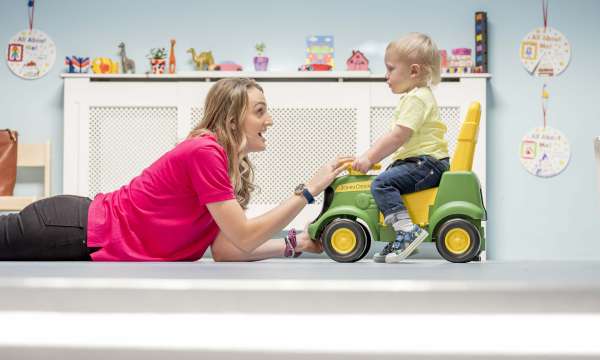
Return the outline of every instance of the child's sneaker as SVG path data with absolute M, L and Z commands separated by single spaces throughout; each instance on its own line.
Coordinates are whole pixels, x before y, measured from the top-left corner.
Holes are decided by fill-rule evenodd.
M 399 241 L 397 238 L 397 240 L 390 242 L 387 244 L 385 246 L 380 252 L 375 253 L 373 257 L 373 261 L 377 263 L 384 263 L 387 255 L 396 251 L 402 250 L 404 249 L 404 245 L 403 241 Z
M 427 231 L 415 225 L 414 230 L 409 233 L 410 238 L 406 239 L 405 244 L 401 250 L 397 250 L 386 255 L 385 260 L 386 263 L 392 263 L 399 262 L 405 259 L 413 253 L 416 249 L 427 237 L 429 235 Z

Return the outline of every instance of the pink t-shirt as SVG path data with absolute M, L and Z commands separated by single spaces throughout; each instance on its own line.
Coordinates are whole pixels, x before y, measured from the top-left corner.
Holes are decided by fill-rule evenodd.
M 235 199 L 234 193 L 227 169 L 228 160 L 224 150 L 211 134 L 184 141 L 165 154 L 125 186 L 116 191 L 105 194 L 98 194 L 91 203 L 88 216 L 88 247 L 102 248 L 91 255 L 93 261 L 194 261 L 200 259 L 218 235 L 219 229 L 207 209 L 206 203 Z

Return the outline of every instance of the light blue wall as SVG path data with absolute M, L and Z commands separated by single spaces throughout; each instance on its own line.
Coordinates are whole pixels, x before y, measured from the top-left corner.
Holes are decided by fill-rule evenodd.
M 518 150 L 521 138 L 530 129 L 541 124 L 540 97 L 541 81 L 531 77 L 523 70 L 518 58 L 518 45 L 523 36 L 542 23 L 541 0 L 451 1 L 424 0 L 420 1 L 379 0 L 361 1 L 251 1 L 83 0 L 37 0 L 36 26 L 51 36 L 58 47 L 58 64 L 46 78 L 34 81 L 25 81 L 13 76 L 5 65 L 0 66 L 0 95 L 2 108 L 0 126 L 19 129 L 22 142 L 40 142 L 50 139 L 54 146 L 53 191 L 60 194 L 62 186 L 62 99 L 61 62 L 65 55 L 108 56 L 116 58 L 117 42 L 125 41 L 139 68 L 144 68 L 146 51 L 152 47 L 168 47 L 168 38 L 175 37 L 178 42 L 179 70 L 193 70 L 184 50 L 192 46 L 198 49 L 212 49 L 218 61 L 234 59 L 249 69 L 255 42 L 264 41 L 274 70 L 293 70 L 303 61 L 304 37 L 310 33 L 335 35 L 338 64 L 355 48 L 367 43 L 382 44 L 408 31 L 428 32 L 442 48 L 473 46 L 473 12 L 480 10 L 488 11 L 490 43 L 490 71 L 493 75 L 488 88 L 488 226 L 489 256 L 495 259 L 600 259 L 600 237 L 598 233 L 600 195 L 596 186 L 592 138 L 600 133 L 598 71 L 600 23 L 596 20 L 600 12 L 600 0 L 550 0 L 550 25 L 560 30 L 571 42 L 573 54 L 571 64 L 565 73 L 549 82 L 550 100 L 549 123 L 562 131 L 571 141 L 572 159 L 566 171 L 555 178 L 542 179 L 531 176 L 519 165 Z M 18 31 L 27 27 L 26 0 L 2 0 L 0 4 L 0 38 L 6 43 Z M 371 53 L 372 70 L 383 73 L 382 58 Z

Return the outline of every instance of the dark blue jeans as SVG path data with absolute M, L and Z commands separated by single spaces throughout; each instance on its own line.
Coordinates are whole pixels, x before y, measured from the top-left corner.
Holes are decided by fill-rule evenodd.
M 449 169 L 449 158 L 439 159 L 429 156 L 419 156 L 396 161 L 390 165 L 387 169 L 375 178 L 371 185 L 371 192 L 380 210 L 385 216 L 407 210 L 400 195 L 421 191 L 438 186 L 443 172 Z

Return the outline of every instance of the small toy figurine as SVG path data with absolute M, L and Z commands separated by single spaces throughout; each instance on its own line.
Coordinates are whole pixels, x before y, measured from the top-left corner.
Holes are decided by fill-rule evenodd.
M 68 67 L 68 73 L 86 73 L 89 71 L 90 61 L 89 57 L 84 58 L 82 57 L 71 56 L 73 57 L 65 57 L 65 63 Z
M 352 71 L 369 71 L 369 61 L 361 51 L 357 50 L 352 50 L 352 55 L 346 60 L 347 70 Z
M 312 64 L 305 64 L 299 67 L 298 70 L 301 71 L 328 71 L 332 70 L 332 66 L 328 64 L 325 64 L 316 63 Z
M 166 62 L 166 52 L 165 48 L 152 48 L 147 56 L 150 60 L 152 73 L 155 74 L 163 74 L 165 70 Z
M 440 66 L 443 73 L 447 72 L 448 66 L 448 58 L 447 51 L 445 50 L 439 50 L 440 56 Z
M 191 54 L 197 70 L 202 71 L 211 70 L 215 70 L 215 63 L 214 58 L 211 51 L 206 51 L 196 54 L 195 48 L 190 48 L 187 52 Z
M 257 52 L 257 57 L 256 55 L 253 59 L 254 67 L 256 71 L 266 71 L 268 67 L 269 58 L 267 56 L 263 56 L 264 51 L 266 47 L 266 45 L 262 42 L 255 45 L 255 48 Z
M 118 46 L 120 50 L 119 54 L 121 58 L 121 62 L 122 72 L 125 74 L 129 72 L 133 74 L 135 73 L 135 62 L 131 59 L 126 56 L 125 44 L 121 41 Z
M 473 62 L 470 48 L 455 48 L 451 50 L 451 55 L 448 55 L 448 65 L 447 72 L 452 73 L 471 73 L 473 66 Z
M 96 57 L 92 62 L 92 71 L 97 74 L 114 74 L 118 73 L 118 67 L 119 69 L 118 63 L 108 58 L 104 57 Z
M 214 70 L 227 71 L 241 71 L 243 70 L 242 66 L 231 61 L 225 61 L 216 65 L 215 64 Z
M 174 74 L 176 71 L 176 60 L 175 56 L 174 49 L 176 43 L 176 39 L 171 39 L 170 42 L 171 46 L 169 54 L 169 59 L 168 70 L 169 74 Z

